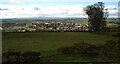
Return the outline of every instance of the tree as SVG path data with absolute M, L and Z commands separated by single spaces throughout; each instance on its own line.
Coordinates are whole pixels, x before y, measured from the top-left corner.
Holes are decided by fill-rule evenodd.
M 88 16 L 89 21 L 88 19 L 89 27 L 90 32 L 91 31 L 98 32 L 98 33 L 103 31 L 106 26 L 106 21 L 105 20 L 107 19 L 108 15 L 107 9 L 104 9 L 105 5 L 104 7 L 104 3 L 100 2 L 97 3 L 93 5 L 90 5 L 85 8 L 84 9 L 85 12 Z M 106 11 L 105 12 L 105 10 L 106 10 Z

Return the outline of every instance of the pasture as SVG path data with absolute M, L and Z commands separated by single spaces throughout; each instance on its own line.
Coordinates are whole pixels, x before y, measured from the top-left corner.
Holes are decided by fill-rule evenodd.
M 112 35 L 117 33 L 112 32 L 101 34 L 100 35 L 92 33 L 86 32 L 27 32 L 25 33 L 3 33 L 2 36 L 3 36 L 2 39 L 2 43 L 3 41 L 2 46 L 3 52 L 5 52 L 9 49 L 16 49 L 16 50 L 24 52 L 25 51 L 31 50 L 40 51 L 41 53 L 42 54 L 46 56 L 46 55 L 50 55 L 55 53 L 57 51 L 55 50 L 62 46 L 68 46 L 74 43 L 78 43 L 84 40 L 88 42 L 89 43 L 97 45 L 97 46 L 102 45 L 108 40 L 116 40 L 117 38 L 118 37 L 113 37 Z

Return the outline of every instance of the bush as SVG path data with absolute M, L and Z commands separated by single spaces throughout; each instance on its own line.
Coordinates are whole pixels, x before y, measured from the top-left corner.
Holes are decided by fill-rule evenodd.
M 102 55 L 102 56 L 107 58 L 109 60 L 115 61 L 119 61 L 120 59 L 120 40 L 117 41 L 113 40 L 108 40 L 106 44 L 104 44 L 100 50 L 100 55 Z
M 74 43 L 73 45 L 68 47 L 69 46 L 63 47 L 61 47 L 57 49 L 57 52 L 60 54 L 85 54 L 96 55 L 98 53 L 97 49 L 98 48 L 94 45 L 89 44 L 84 41 L 83 41 L 79 43 Z
M 74 54 L 72 55 L 77 54 L 84 54 L 89 56 L 93 56 L 97 55 L 102 59 L 109 61 L 115 62 L 119 62 L 120 58 L 120 40 L 115 41 L 117 40 L 108 40 L 105 44 L 98 47 L 94 45 L 90 44 L 86 43 L 88 42 L 83 41 L 79 43 L 75 43 L 72 45 L 68 47 L 68 46 L 65 47 L 61 47 L 57 49 L 57 52 L 60 54 L 65 54 L 63 55 L 70 54 Z
M 3 56 L 2 61 L 4 63 L 8 63 L 6 64 L 13 63 L 20 63 L 21 61 L 20 62 L 21 57 L 20 59 L 21 53 L 14 50 L 8 50 L 8 52 L 4 53 L 3 52 L 2 58 Z
M 40 54 L 40 52 L 30 51 L 28 51 L 22 54 L 23 58 L 23 61 L 26 63 L 28 63 L 31 62 L 29 63 L 34 62 L 39 62 L 41 57 Z
M 29 64 L 32 63 L 41 61 L 41 57 L 40 52 L 31 51 L 27 51 L 23 53 L 13 50 L 9 50 L 8 52 L 4 53 L 3 52 L 2 60 L 2 64 L 22 64 L 26 63 L 24 64 L 29 63 Z
M 71 47 L 66 47 L 68 46 L 64 47 L 61 47 L 57 49 L 58 54 L 74 54 L 73 50 L 75 49 Z

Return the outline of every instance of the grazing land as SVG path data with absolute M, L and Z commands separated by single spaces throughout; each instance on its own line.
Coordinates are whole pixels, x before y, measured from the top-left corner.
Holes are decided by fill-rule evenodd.
M 43 55 L 47 55 L 54 54 L 54 53 L 56 50 L 58 48 L 62 46 L 68 46 L 74 43 L 79 43 L 84 40 L 88 42 L 89 43 L 97 45 L 97 46 L 102 45 L 108 40 L 115 40 L 118 38 L 116 37 L 111 36 L 117 33 L 113 32 L 111 32 L 99 35 L 97 34 L 86 32 L 27 32 L 25 33 L 3 33 L 3 38 L 2 36 L 3 44 L 2 42 L 3 48 L 3 52 L 7 51 L 9 49 L 15 49 L 20 51 L 33 50 L 40 51 Z
M 3 32 L 2 35 L 2 47 L 3 45 L 2 49 L 3 51 L 1 52 L 6 52 L 10 49 L 14 49 L 18 51 L 25 52 L 31 50 L 39 51 L 41 52 L 41 56 L 43 56 L 43 59 L 51 61 L 55 61 L 58 62 L 56 61 L 60 62 L 58 61 L 71 62 L 69 61 L 74 62 L 81 62 L 100 61 L 98 62 L 103 61 L 101 62 L 106 61 L 108 61 L 103 59 L 102 59 L 98 56 L 93 57 L 95 58 L 89 56 L 79 55 L 58 55 L 56 50 L 61 47 L 66 46 L 70 46 L 74 44 L 72 43 L 79 43 L 84 40 L 85 41 L 87 41 L 87 43 L 93 44 L 97 46 L 103 45 L 105 44 L 107 40 L 117 40 L 118 38 L 114 36 L 117 32 L 106 32 L 102 34 L 98 34 L 87 32 L 20 32 L 22 33 L 16 32 Z M 86 21 L 81 21 L 81 22 L 77 20 L 73 22 L 76 23 L 84 25 L 88 24 L 88 22 Z M 118 24 L 108 23 L 106 24 L 109 26 L 115 26 Z M 70 22 L 72 22 L 72 20 L 67 21 Z

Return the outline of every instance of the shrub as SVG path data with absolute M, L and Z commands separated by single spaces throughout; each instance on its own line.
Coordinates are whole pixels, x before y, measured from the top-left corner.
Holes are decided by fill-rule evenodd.
M 20 59 L 21 53 L 14 50 L 8 50 L 8 52 L 2 54 L 4 55 L 1 57 L 3 57 L 2 60 L 3 63 L 18 63 L 22 61 L 20 61 L 21 57 Z
M 96 55 L 98 53 L 97 48 L 95 45 L 88 44 L 87 42 L 83 41 L 79 43 L 74 43 L 73 45 L 68 47 L 69 46 L 63 47 L 61 47 L 57 49 L 57 52 L 60 54 L 85 54 Z
M 28 63 L 31 62 L 29 63 L 34 62 L 39 62 L 41 57 L 40 54 L 40 52 L 31 51 L 27 51 L 22 54 L 23 57 L 23 61 L 27 63 Z
M 120 40 L 117 41 L 113 40 L 108 40 L 106 44 L 104 44 L 100 50 L 100 56 L 101 54 L 104 58 L 105 57 L 109 60 L 116 61 L 120 60 Z
M 23 53 L 13 50 L 9 50 L 8 52 L 3 53 L 2 58 L 2 64 L 22 64 L 26 63 L 24 64 L 29 63 L 29 64 L 32 63 L 41 61 L 41 57 L 40 52 L 32 51 L 27 51 Z

